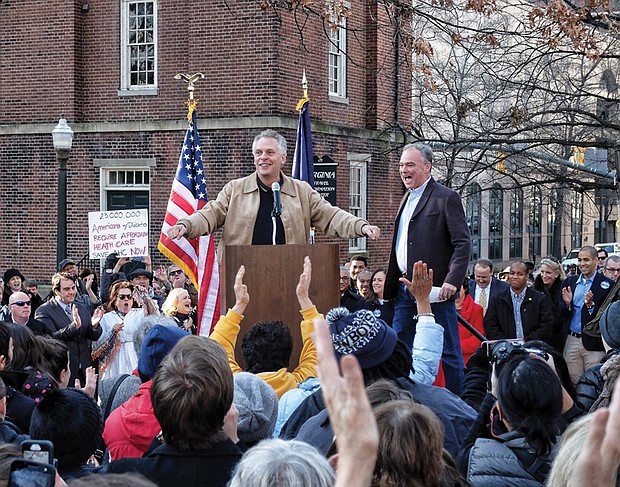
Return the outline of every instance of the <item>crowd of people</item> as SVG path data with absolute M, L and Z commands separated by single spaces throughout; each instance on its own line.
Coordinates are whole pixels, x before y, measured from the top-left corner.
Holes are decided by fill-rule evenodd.
M 293 349 L 292 324 L 274 320 L 251 324 L 236 355 L 240 326 L 253 292 L 244 281 L 246 267 L 239 267 L 234 284 L 234 305 L 222 315 L 208 338 L 197 333 L 196 288 L 177 264 L 153 269 L 148 256 L 141 262 L 109 255 L 100 277 L 68 258 L 59 263 L 48 297 L 39 296 L 38 285 L 15 268 L 7 269 L 0 284 L 0 485 L 6 485 L 24 440 L 52 443 L 57 485 L 260 486 L 542 486 L 615 486 L 620 457 L 620 387 L 614 387 L 620 371 L 620 256 L 601 256 L 594 246 L 580 249 L 577 272 L 567 276 L 556 258 L 546 257 L 537 265 L 517 260 L 498 273 L 490 260 L 478 259 L 468 273 L 471 243 L 459 195 L 432 178 L 433 150 L 422 143 L 404 146 L 399 168 L 405 191 L 395 222 L 390 261 L 371 269 L 365 256 L 357 255 L 339 267 L 340 307 L 319 310 L 311 298 L 312 277 L 329 275 L 319 262 L 292 262 L 301 272 L 294 292 L 300 309 L 301 352 L 290 368 Z M 305 183 L 283 176 L 287 142 L 275 131 L 258 134 L 253 145 L 256 173 L 229 183 L 203 209 L 167 228 L 168 239 L 191 238 L 223 228 L 221 243 L 248 245 L 306 243 L 310 227 L 345 238 L 380 238 L 380 228 L 329 204 Z M 281 195 L 283 205 L 271 212 Z
M 52 279 L 52 292 L 32 311 L 36 290 L 25 287 L 26 280 L 16 268 L 5 272 L 4 322 L 0 324 L 0 437 L 6 445 L 5 473 L 24 439 L 53 441 L 59 484 L 93 476 L 95 481 L 138 478 L 147 485 L 227 485 L 418 485 L 423 486 L 574 485 L 576 464 L 595 438 L 585 441 L 593 428 L 612 428 L 618 403 L 613 387 L 620 368 L 620 312 L 617 280 L 620 261 L 612 256 L 597 267 L 596 249 L 585 247 L 580 254 L 581 275 L 566 277 L 560 264 L 552 257 L 544 258 L 533 273 L 523 261 L 511 264 L 507 283 L 495 277 L 492 263 L 481 258 L 460 287 L 455 306 L 466 325 L 459 328 L 466 377 L 460 397 L 440 385 L 444 332 L 431 310 L 433 270 L 420 261 L 413 266 L 411 279 L 400 278 L 417 305 L 416 330 L 411 350 L 399 337 L 391 322 L 394 303 L 383 298 L 384 269 L 369 270 L 365 256 L 355 256 L 340 268 L 341 307 L 322 315 L 309 298 L 313 264 L 306 257 L 295 293 L 300 307 L 303 346 L 296 369 L 288 371 L 293 346 L 289 328 L 282 322 L 255 323 L 243 339 L 244 372 L 235 356 L 236 338 L 252 291 L 243 282 L 245 267 L 240 268 L 235 281 L 235 305 L 221 317 L 209 339 L 195 335 L 191 282 L 175 264 L 152 272 L 125 259 L 109 260 L 100 286 L 93 272 L 80 278 L 74 261 L 63 261 Z M 585 339 L 582 354 L 574 358 L 567 338 L 583 338 L 594 319 L 605 351 L 593 350 Z M 363 424 L 343 412 L 367 408 Z M 589 289 L 580 291 L 581 281 L 590 282 Z M 480 334 L 494 340 L 481 343 Z M 340 395 L 356 396 L 346 402 Z M 332 378 L 339 386 L 325 384 Z

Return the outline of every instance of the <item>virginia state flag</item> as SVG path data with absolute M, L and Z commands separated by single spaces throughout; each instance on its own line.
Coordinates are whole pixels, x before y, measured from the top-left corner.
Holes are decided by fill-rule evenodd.
M 298 103 L 297 108 L 300 112 L 296 139 L 296 143 L 293 161 L 293 170 L 292 177 L 301 180 L 308 182 L 314 189 L 314 177 L 313 158 L 312 137 L 310 123 L 309 102 L 309 98 L 303 98 Z

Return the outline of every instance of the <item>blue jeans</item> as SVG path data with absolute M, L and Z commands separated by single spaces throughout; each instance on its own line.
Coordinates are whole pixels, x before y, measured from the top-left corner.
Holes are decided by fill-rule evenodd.
M 432 311 L 435 316 L 435 321 L 444 328 L 444 339 L 442 357 L 442 363 L 447 389 L 457 395 L 462 392 L 464 377 L 464 366 L 460 342 L 456 309 L 453 299 L 443 302 L 430 304 Z M 399 339 L 403 341 L 411 351 L 416 327 L 416 322 L 413 318 L 417 313 L 417 308 L 415 300 L 403 284 L 400 284 L 394 307 L 393 329 L 397 332 Z

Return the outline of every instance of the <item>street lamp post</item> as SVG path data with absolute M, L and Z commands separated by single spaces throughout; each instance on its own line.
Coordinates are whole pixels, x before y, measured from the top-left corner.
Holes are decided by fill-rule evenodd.
M 67 257 L 67 162 L 71 150 L 73 137 L 73 133 L 62 113 L 58 125 L 52 130 L 53 143 L 57 158 L 58 170 L 58 209 L 57 213 L 58 217 L 57 222 L 57 264 Z

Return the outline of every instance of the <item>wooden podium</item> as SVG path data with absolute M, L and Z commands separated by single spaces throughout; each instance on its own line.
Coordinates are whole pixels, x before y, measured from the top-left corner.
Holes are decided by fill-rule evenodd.
M 246 332 L 256 323 L 279 320 L 288 326 L 293 336 L 293 350 L 289 366 L 290 372 L 296 368 L 302 346 L 300 324 L 302 319 L 296 294 L 296 287 L 303 269 L 304 256 L 309 256 L 312 264 L 312 272 L 309 296 L 320 313 L 324 314 L 332 308 L 339 306 L 339 248 L 337 244 L 322 244 L 320 245 L 282 245 L 226 246 L 220 270 L 221 313 L 225 314 L 235 303 L 234 285 L 236 273 L 241 265 L 245 266 L 244 282 L 247 286 L 250 300 L 243 319 L 236 345 L 236 358 L 241 367 L 245 369 L 245 363 L 241 350 L 241 343 Z

